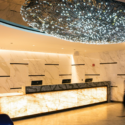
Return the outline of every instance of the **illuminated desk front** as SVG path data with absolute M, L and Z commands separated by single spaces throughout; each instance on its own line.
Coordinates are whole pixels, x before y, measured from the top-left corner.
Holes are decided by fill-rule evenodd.
M 108 82 L 106 87 L 103 83 L 103 86 L 99 86 L 99 88 L 97 84 L 95 87 L 89 86 L 87 87 L 89 88 L 83 88 L 71 90 L 57 91 L 45 92 L 28 94 L 18 95 L 20 94 L 16 95 L 16 94 L 12 96 L 0 96 L 0 114 L 4 113 L 8 114 L 11 118 L 15 118 L 33 115 L 43 113 L 65 109 L 82 106 L 92 104 L 108 101 L 109 99 L 109 83 Z M 85 84 L 87 83 L 83 83 L 81 84 Z

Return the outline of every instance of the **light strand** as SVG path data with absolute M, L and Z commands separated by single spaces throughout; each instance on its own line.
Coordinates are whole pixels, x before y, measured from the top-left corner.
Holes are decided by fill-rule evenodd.
M 125 5 L 119 2 L 115 2 L 112 0 L 27 0 L 23 6 L 21 7 L 21 11 L 20 11 L 23 18 L 28 24 L 34 28 L 51 35 L 59 38 L 73 42 L 79 42 L 91 44 L 105 44 L 118 43 L 125 42 Z

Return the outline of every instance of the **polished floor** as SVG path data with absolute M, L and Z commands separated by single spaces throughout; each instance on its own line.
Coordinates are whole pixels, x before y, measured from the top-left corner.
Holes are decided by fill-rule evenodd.
M 42 116 L 29 119 L 16 121 L 15 120 L 14 125 L 125 125 L 125 117 L 121 117 L 123 116 L 123 108 L 122 103 L 104 103 L 106 104 L 94 105 L 96 106 L 86 107 L 82 108 L 68 111 L 58 113 L 47 115 Z M 125 116 L 125 113 L 124 114 Z

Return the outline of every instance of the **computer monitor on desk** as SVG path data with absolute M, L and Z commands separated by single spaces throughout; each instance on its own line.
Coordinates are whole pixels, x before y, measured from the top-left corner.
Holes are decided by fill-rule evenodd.
M 85 78 L 85 83 L 88 82 L 92 82 L 93 80 L 93 78 L 87 78 L 86 80 Z
M 62 82 L 62 84 L 71 83 L 71 79 L 63 79 Z
M 42 85 L 42 80 L 37 80 L 39 81 L 31 81 L 31 85 Z

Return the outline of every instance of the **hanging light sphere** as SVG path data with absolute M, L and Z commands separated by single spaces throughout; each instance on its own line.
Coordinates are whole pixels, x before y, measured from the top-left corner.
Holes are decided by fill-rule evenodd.
M 39 30 L 40 31 L 62 39 L 74 42 L 79 42 L 91 44 L 105 44 L 118 43 L 125 42 L 125 3 L 115 2 L 112 0 L 27 0 L 21 8 L 21 14 L 23 18 L 28 24 L 34 28 Z

